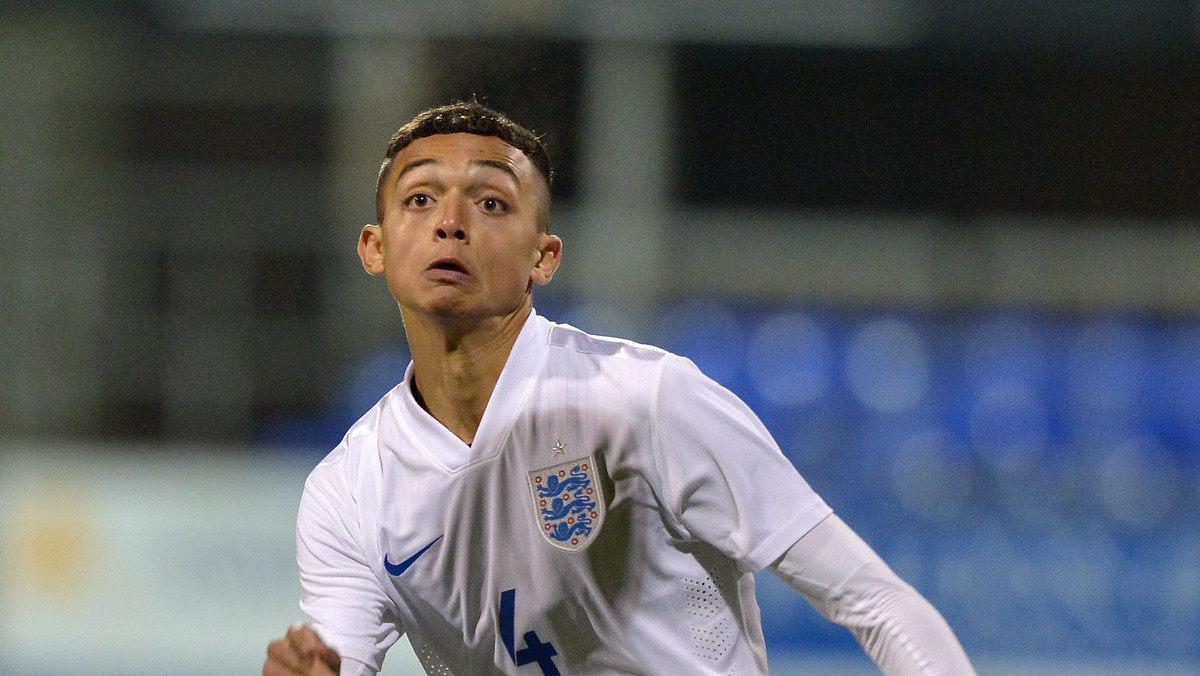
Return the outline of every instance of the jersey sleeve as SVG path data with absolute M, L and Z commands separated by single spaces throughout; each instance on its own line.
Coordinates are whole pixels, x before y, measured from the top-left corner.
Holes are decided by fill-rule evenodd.
M 297 520 L 297 557 L 302 591 L 301 609 L 324 642 L 335 649 L 341 657 L 364 665 L 374 673 L 380 670 L 385 652 L 403 634 L 403 629 L 390 610 L 391 603 L 365 559 L 358 535 L 358 522 L 349 490 L 332 467 L 323 464 L 309 477 L 302 497 Z
M 373 669 L 362 663 L 349 658 L 343 658 L 340 667 L 338 676 L 376 676 L 379 670 Z
M 742 571 L 755 572 L 769 565 L 832 511 L 785 457 L 759 418 L 734 394 L 702 374 L 691 362 L 678 356 L 665 360 L 652 413 L 653 442 L 662 483 L 661 489 L 667 510 L 688 537 L 706 542 L 736 561 Z
M 831 515 L 806 534 L 771 566 L 771 570 L 801 594 L 826 618 L 849 629 L 884 675 L 974 676 L 975 671 L 953 631 L 938 611 L 917 591 L 898 577 L 874 551 L 836 515 Z

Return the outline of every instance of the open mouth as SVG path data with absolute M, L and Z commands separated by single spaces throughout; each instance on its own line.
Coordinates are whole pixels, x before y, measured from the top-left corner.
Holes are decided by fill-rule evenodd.
M 429 267 L 430 270 L 440 270 L 467 274 L 467 268 L 458 261 L 452 258 L 442 258 L 434 261 Z

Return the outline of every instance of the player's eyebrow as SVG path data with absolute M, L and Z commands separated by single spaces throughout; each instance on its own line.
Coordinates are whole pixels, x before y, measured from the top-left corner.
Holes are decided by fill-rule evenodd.
M 519 187 L 521 185 L 521 181 L 515 169 L 507 163 L 497 160 L 480 159 L 478 160 L 473 160 L 472 164 L 494 168 L 498 169 L 508 174 Z
M 430 158 L 420 158 L 407 163 L 396 173 L 395 180 L 397 183 L 401 177 L 410 171 L 424 165 L 437 163 L 437 160 Z
M 519 187 L 521 184 L 521 180 L 514 168 L 508 164 L 499 160 L 481 159 L 471 160 L 471 164 L 486 167 L 498 169 L 509 175 Z M 407 163 L 396 173 L 395 182 L 399 182 L 400 178 L 410 171 L 422 166 L 441 163 L 433 158 L 420 158 Z

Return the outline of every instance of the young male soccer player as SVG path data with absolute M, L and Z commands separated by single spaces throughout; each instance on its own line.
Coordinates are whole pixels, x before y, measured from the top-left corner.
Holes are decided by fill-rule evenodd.
M 269 646 L 263 674 L 375 674 L 387 649 L 404 633 L 429 674 L 643 674 L 647 675 L 766 674 L 768 668 L 751 573 L 769 567 L 830 619 L 849 628 L 885 674 L 974 674 L 954 634 L 935 609 L 893 573 L 820 499 L 782 455 L 767 431 L 743 403 L 682 358 L 649 346 L 595 336 L 542 319 L 532 309 L 531 288 L 550 280 L 561 260 L 561 240 L 548 232 L 550 164 L 539 139 L 504 116 L 469 102 L 426 111 L 396 132 L 377 183 L 378 224 L 364 227 L 358 247 L 366 271 L 384 277 L 400 308 L 413 358 L 403 381 L 356 423 L 307 480 L 298 517 L 298 557 L 307 625 L 296 625 Z

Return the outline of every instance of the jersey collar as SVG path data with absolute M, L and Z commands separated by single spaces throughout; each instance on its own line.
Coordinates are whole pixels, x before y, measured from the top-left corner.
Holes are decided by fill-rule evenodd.
M 418 447 L 429 455 L 433 461 L 449 471 L 456 471 L 473 462 L 490 458 L 499 452 L 501 445 L 540 374 L 547 353 L 551 323 L 531 311 L 515 342 L 487 404 L 473 443 L 468 446 L 418 404 L 412 392 L 413 366 L 410 361 L 405 373 L 403 386 L 396 400 L 397 414 Z

